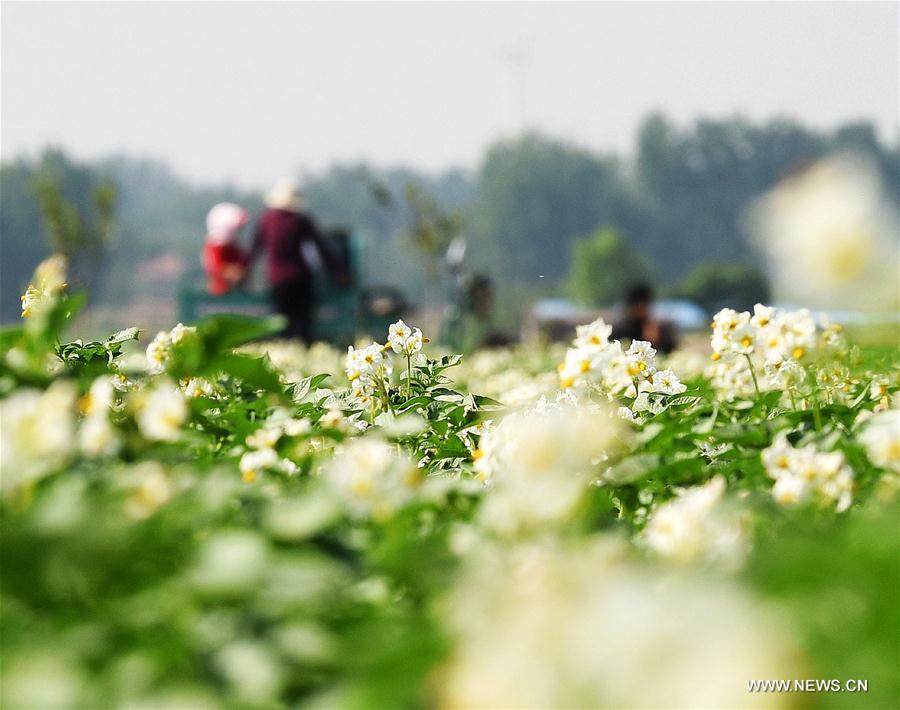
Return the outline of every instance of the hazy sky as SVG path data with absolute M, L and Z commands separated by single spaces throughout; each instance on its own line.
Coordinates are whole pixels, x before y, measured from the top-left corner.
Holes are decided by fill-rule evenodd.
M 642 116 L 658 107 L 679 121 L 741 112 L 758 120 L 785 113 L 820 128 L 859 118 L 875 120 L 884 138 L 897 141 L 900 29 L 899 3 L 457 3 L 2 3 L 2 154 L 5 159 L 53 142 L 86 159 L 120 151 L 161 158 L 189 178 L 259 187 L 300 170 L 317 170 L 332 161 L 370 160 L 382 164 L 409 163 L 426 169 L 474 165 L 491 140 L 531 127 L 599 149 L 628 151 Z

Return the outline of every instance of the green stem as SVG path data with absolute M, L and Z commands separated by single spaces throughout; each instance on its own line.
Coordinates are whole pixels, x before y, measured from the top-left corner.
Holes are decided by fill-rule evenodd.
M 749 372 L 750 372 L 756 395 L 758 399 L 762 396 L 758 384 L 758 382 L 752 362 L 749 354 L 744 353 L 744 356 L 748 364 Z
M 768 412 L 762 397 L 752 360 L 749 354 L 744 353 L 744 357 L 746 358 L 756 394 L 757 400 L 763 405 L 764 411 Z
M 407 363 L 407 399 L 411 398 L 411 356 L 407 351 L 406 355 Z
M 384 397 L 385 403 L 392 415 L 396 414 L 395 413 L 391 404 L 389 394 L 388 388 L 385 382 L 384 375 L 384 366 L 382 365 L 379 369 L 379 377 L 378 379 L 382 393 Z

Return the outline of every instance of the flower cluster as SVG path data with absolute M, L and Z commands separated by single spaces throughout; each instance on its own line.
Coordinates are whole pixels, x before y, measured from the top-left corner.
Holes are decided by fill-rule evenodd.
M 849 374 L 843 363 L 848 353 L 842 327 L 823 318 L 819 326 L 809 310 L 785 311 L 756 303 L 753 313 L 722 308 L 713 318 L 711 341 L 713 363 L 707 370 L 707 375 L 722 399 L 731 400 L 759 396 L 760 392 L 774 390 L 782 391 L 793 406 L 797 406 L 797 397 L 803 395 L 808 380 L 817 380 L 827 401 L 840 400 L 850 389 Z M 837 357 L 823 367 L 815 367 L 815 356 L 830 353 Z
M 79 408 L 84 417 L 79 430 L 79 442 L 82 452 L 89 456 L 109 456 L 117 453 L 120 445 L 120 436 L 116 428 L 109 419 L 115 402 L 116 390 L 113 376 L 106 375 L 98 378 L 92 383 L 88 392 L 80 399 Z
M 887 409 L 875 414 L 866 421 L 859 436 L 859 441 L 865 447 L 869 460 L 877 466 L 900 473 L 900 409 Z
M 268 470 L 279 471 L 287 475 L 295 475 L 298 471 L 298 465 L 290 458 L 279 453 L 279 444 L 283 444 L 285 439 L 301 439 L 311 432 L 312 424 L 309 419 L 292 417 L 286 409 L 278 409 L 273 412 L 264 425 L 247 437 L 245 441 L 248 450 L 240 457 L 239 468 L 243 482 L 250 483 L 254 482 L 262 471 Z
M 645 569 L 629 561 L 625 549 L 609 540 L 567 546 L 546 540 L 505 548 L 485 544 L 473 550 L 450 600 L 449 621 L 458 645 L 439 683 L 441 707 L 763 707 L 760 701 L 745 693 L 746 677 L 775 677 L 796 665 L 789 646 L 771 615 L 753 599 L 730 585 L 674 577 L 661 584 Z M 714 650 L 728 648 L 728 655 Z M 709 682 L 697 682 L 698 674 Z
M 182 425 L 187 421 L 188 413 L 184 394 L 180 388 L 170 380 L 162 379 L 146 390 L 136 391 L 132 397 L 137 409 L 136 420 L 141 433 L 150 441 L 175 441 L 181 434 Z
M 837 512 L 842 512 L 848 508 L 852 500 L 854 477 L 853 471 L 847 463 L 843 453 L 839 451 L 821 452 L 812 444 L 795 449 L 783 435 L 761 453 L 766 472 L 775 481 L 772 491 L 773 498 L 781 505 L 790 506 L 815 501 L 823 505 L 836 505 Z
M 427 342 L 419 328 L 411 328 L 405 324 L 401 319 L 395 323 L 389 326 L 389 332 L 388 343 L 393 351 L 398 354 L 413 355 L 421 350 L 424 342 Z
M 790 360 L 799 361 L 816 346 L 816 324 L 809 311 L 805 309 L 793 312 L 780 312 L 771 307 L 756 303 L 752 316 L 748 311 L 739 312 L 727 308 L 720 311 L 713 317 L 711 343 L 714 360 L 729 359 L 738 356 L 747 356 L 759 351 L 767 363 L 778 363 Z
M 489 529 L 508 537 L 548 527 L 565 520 L 583 497 L 588 485 L 600 475 L 596 467 L 619 447 L 620 421 L 599 405 L 581 406 L 563 394 L 555 403 L 542 399 L 534 408 L 509 415 L 482 435 L 473 456 L 476 475 L 488 483 L 490 488 L 480 512 L 481 521 Z
M 160 374 L 164 372 L 173 360 L 179 346 L 185 345 L 196 339 L 196 328 L 179 323 L 169 331 L 160 331 L 147 347 L 146 354 L 150 374 Z
M 412 328 L 401 320 L 389 326 L 388 341 L 386 345 L 375 342 L 361 348 L 349 347 L 345 358 L 344 369 L 351 386 L 350 396 L 354 404 L 368 410 L 373 411 L 386 403 L 388 388 L 393 369 L 391 358 L 384 356 L 389 349 L 399 355 L 405 355 L 407 362 L 407 384 L 412 380 L 412 359 L 428 341 L 417 327 Z
M 22 388 L 9 397 L 0 401 L 0 467 L 2 471 L 2 490 L 9 491 L 23 485 L 64 464 L 72 452 L 75 444 L 75 428 L 74 409 L 77 393 L 72 384 L 61 379 L 42 392 L 31 388 Z
M 411 499 L 423 480 L 421 472 L 407 455 L 401 455 L 385 441 L 375 438 L 352 439 L 337 451 L 323 473 L 327 483 L 346 505 L 351 514 L 357 517 L 386 520 Z
M 345 372 L 351 385 L 353 398 L 363 407 L 369 409 L 374 407 L 375 403 L 374 397 L 380 394 L 384 386 L 384 380 L 390 377 L 392 372 L 392 364 L 389 359 L 384 356 L 385 346 L 374 342 L 363 348 L 348 347 L 345 363 Z
M 849 348 L 837 327 L 759 306 L 751 313 L 724 311 L 715 318 L 716 377 L 704 375 L 708 354 L 688 350 L 661 358 L 649 342 L 614 343 L 603 320 L 579 328 L 571 348 L 516 346 L 467 356 L 423 353 L 424 336 L 401 321 L 390 327 L 385 343 L 361 343 L 347 351 L 257 340 L 267 323 L 215 316 L 195 329 L 181 325 L 130 351 L 137 329 L 119 331 L 102 342 L 64 341 L 59 330 L 76 303 L 60 292 L 50 318 L 32 318 L 0 337 L 0 509 L 4 522 L 4 594 L 11 604 L 0 681 L 2 707 L 287 707 L 489 707 L 769 706 L 777 696 L 746 692 L 746 679 L 816 669 L 856 678 L 836 662 L 863 649 L 879 679 L 894 673 L 892 628 L 876 639 L 896 562 L 893 539 L 900 488 L 900 372 L 884 346 Z M 854 599 L 853 614 L 833 615 L 834 604 L 808 604 L 808 590 Z M 896 693 L 873 686 L 879 704 L 889 706 Z
M 747 552 L 747 543 L 740 513 L 723 511 L 721 504 L 726 487 L 725 478 L 717 476 L 704 484 L 681 491 L 676 497 L 654 509 L 643 531 L 643 542 L 655 553 L 665 558 L 680 562 L 689 562 L 705 561 L 730 567 L 738 566 Z
M 597 386 L 611 397 L 619 395 L 634 398 L 641 392 L 651 393 L 674 394 L 684 392 L 686 388 L 671 369 L 657 370 L 656 351 L 648 341 L 634 340 L 625 351 L 619 341 L 610 341 L 611 327 L 600 318 L 588 325 L 578 327 L 572 347 L 567 350 L 564 362 L 559 366 L 560 386 L 564 388 Z
M 22 318 L 30 318 L 44 313 L 57 302 L 59 296 L 66 289 L 66 271 L 67 263 L 65 257 L 59 254 L 55 254 L 42 262 L 35 271 L 33 282 L 27 286 L 25 293 L 21 296 Z

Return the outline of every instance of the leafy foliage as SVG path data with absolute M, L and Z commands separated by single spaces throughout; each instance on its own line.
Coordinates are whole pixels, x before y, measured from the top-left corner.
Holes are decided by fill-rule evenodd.
M 602 321 L 581 329 L 558 377 L 550 365 L 560 352 L 476 353 L 471 360 L 422 348 L 427 340 L 401 322 L 392 326 L 388 344 L 361 349 L 378 373 L 369 397 L 356 394 L 359 377 L 325 374 L 311 351 L 287 344 L 249 344 L 279 329 L 275 321 L 219 317 L 157 334 L 142 354 L 131 349 L 140 332 L 132 327 L 99 341 L 66 340 L 64 331 L 84 299 L 66 296 L 61 277 L 36 289 L 23 326 L 0 331 L 0 399 L 3 469 L 1 505 L 3 707 L 236 706 L 414 707 L 473 703 L 495 689 L 505 699 L 539 690 L 547 677 L 564 677 L 550 704 L 568 705 L 573 687 L 585 705 L 613 704 L 612 697 L 665 699 L 673 689 L 704 691 L 710 672 L 729 678 L 709 705 L 748 704 L 744 663 L 787 677 L 869 678 L 869 695 L 816 694 L 822 706 L 886 706 L 896 697 L 898 559 L 894 533 L 897 509 L 896 431 L 890 431 L 899 390 L 896 352 L 850 348 L 833 327 L 816 334 L 822 344 L 802 355 L 803 378 L 786 388 L 726 389 L 682 352 L 659 368 L 646 344 L 610 344 Z M 832 496 L 789 501 L 773 494 L 772 446 L 802 459 L 813 478 L 853 472 L 846 507 L 839 512 Z M 585 381 L 555 398 L 570 369 Z M 621 656 L 630 666 L 624 686 L 616 664 Z M 486 667 L 491 683 L 469 685 Z M 341 355 L 328 351 L 336 372 Z
M 769 301 L 771 295 L 768 280 L 759 268 L 751 264 L 727 264 L 705 263 L 699 265 L 683 278 L 675 288 L 676 295 L 692 300 L 712 313 L 723 307 L 728 306 L 743 310 L 752 308 L 755 303 L 764 303 Z
M 631 284 L 650 281 L 652 274 L 652 269 L 648 261 L 634 250 L 614 229 L 606 228 L 575 242 L 573 246 L 572 258 L 568 280 L 568 290 L 573 297 L 596 306 L 605 306 L 615 303 Z

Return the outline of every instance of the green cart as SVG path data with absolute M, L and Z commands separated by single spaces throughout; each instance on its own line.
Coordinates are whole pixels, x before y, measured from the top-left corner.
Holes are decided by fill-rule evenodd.
M 337 274 L 321 274 L 315 282 L 316 304 L 313 315 L 313 339 L 341 346 L 352 344 L 359 336 L 372 335 L 381 337 L 391 323 L 401 316 L 406 306 L 403 296 L 396 288 L 381 286 L 363 286 L 360 269 L 362 249 L 361 240 L 344 232 L 335 232 L 327 234 L 327 242 L 335 251 L 338 263 L 342 263 L 342 272 Z M 205 275 L 201 272 L 194 272 L 185 279 L 179 293 L 178 303 L 181 323 L 191 324 L 209 315 L 227 313 L 261 317 L 271 313 L 271 306 L 266 292 L 246 290 L 236 290 L 222 296 L 211 295 L 205 287 Z

